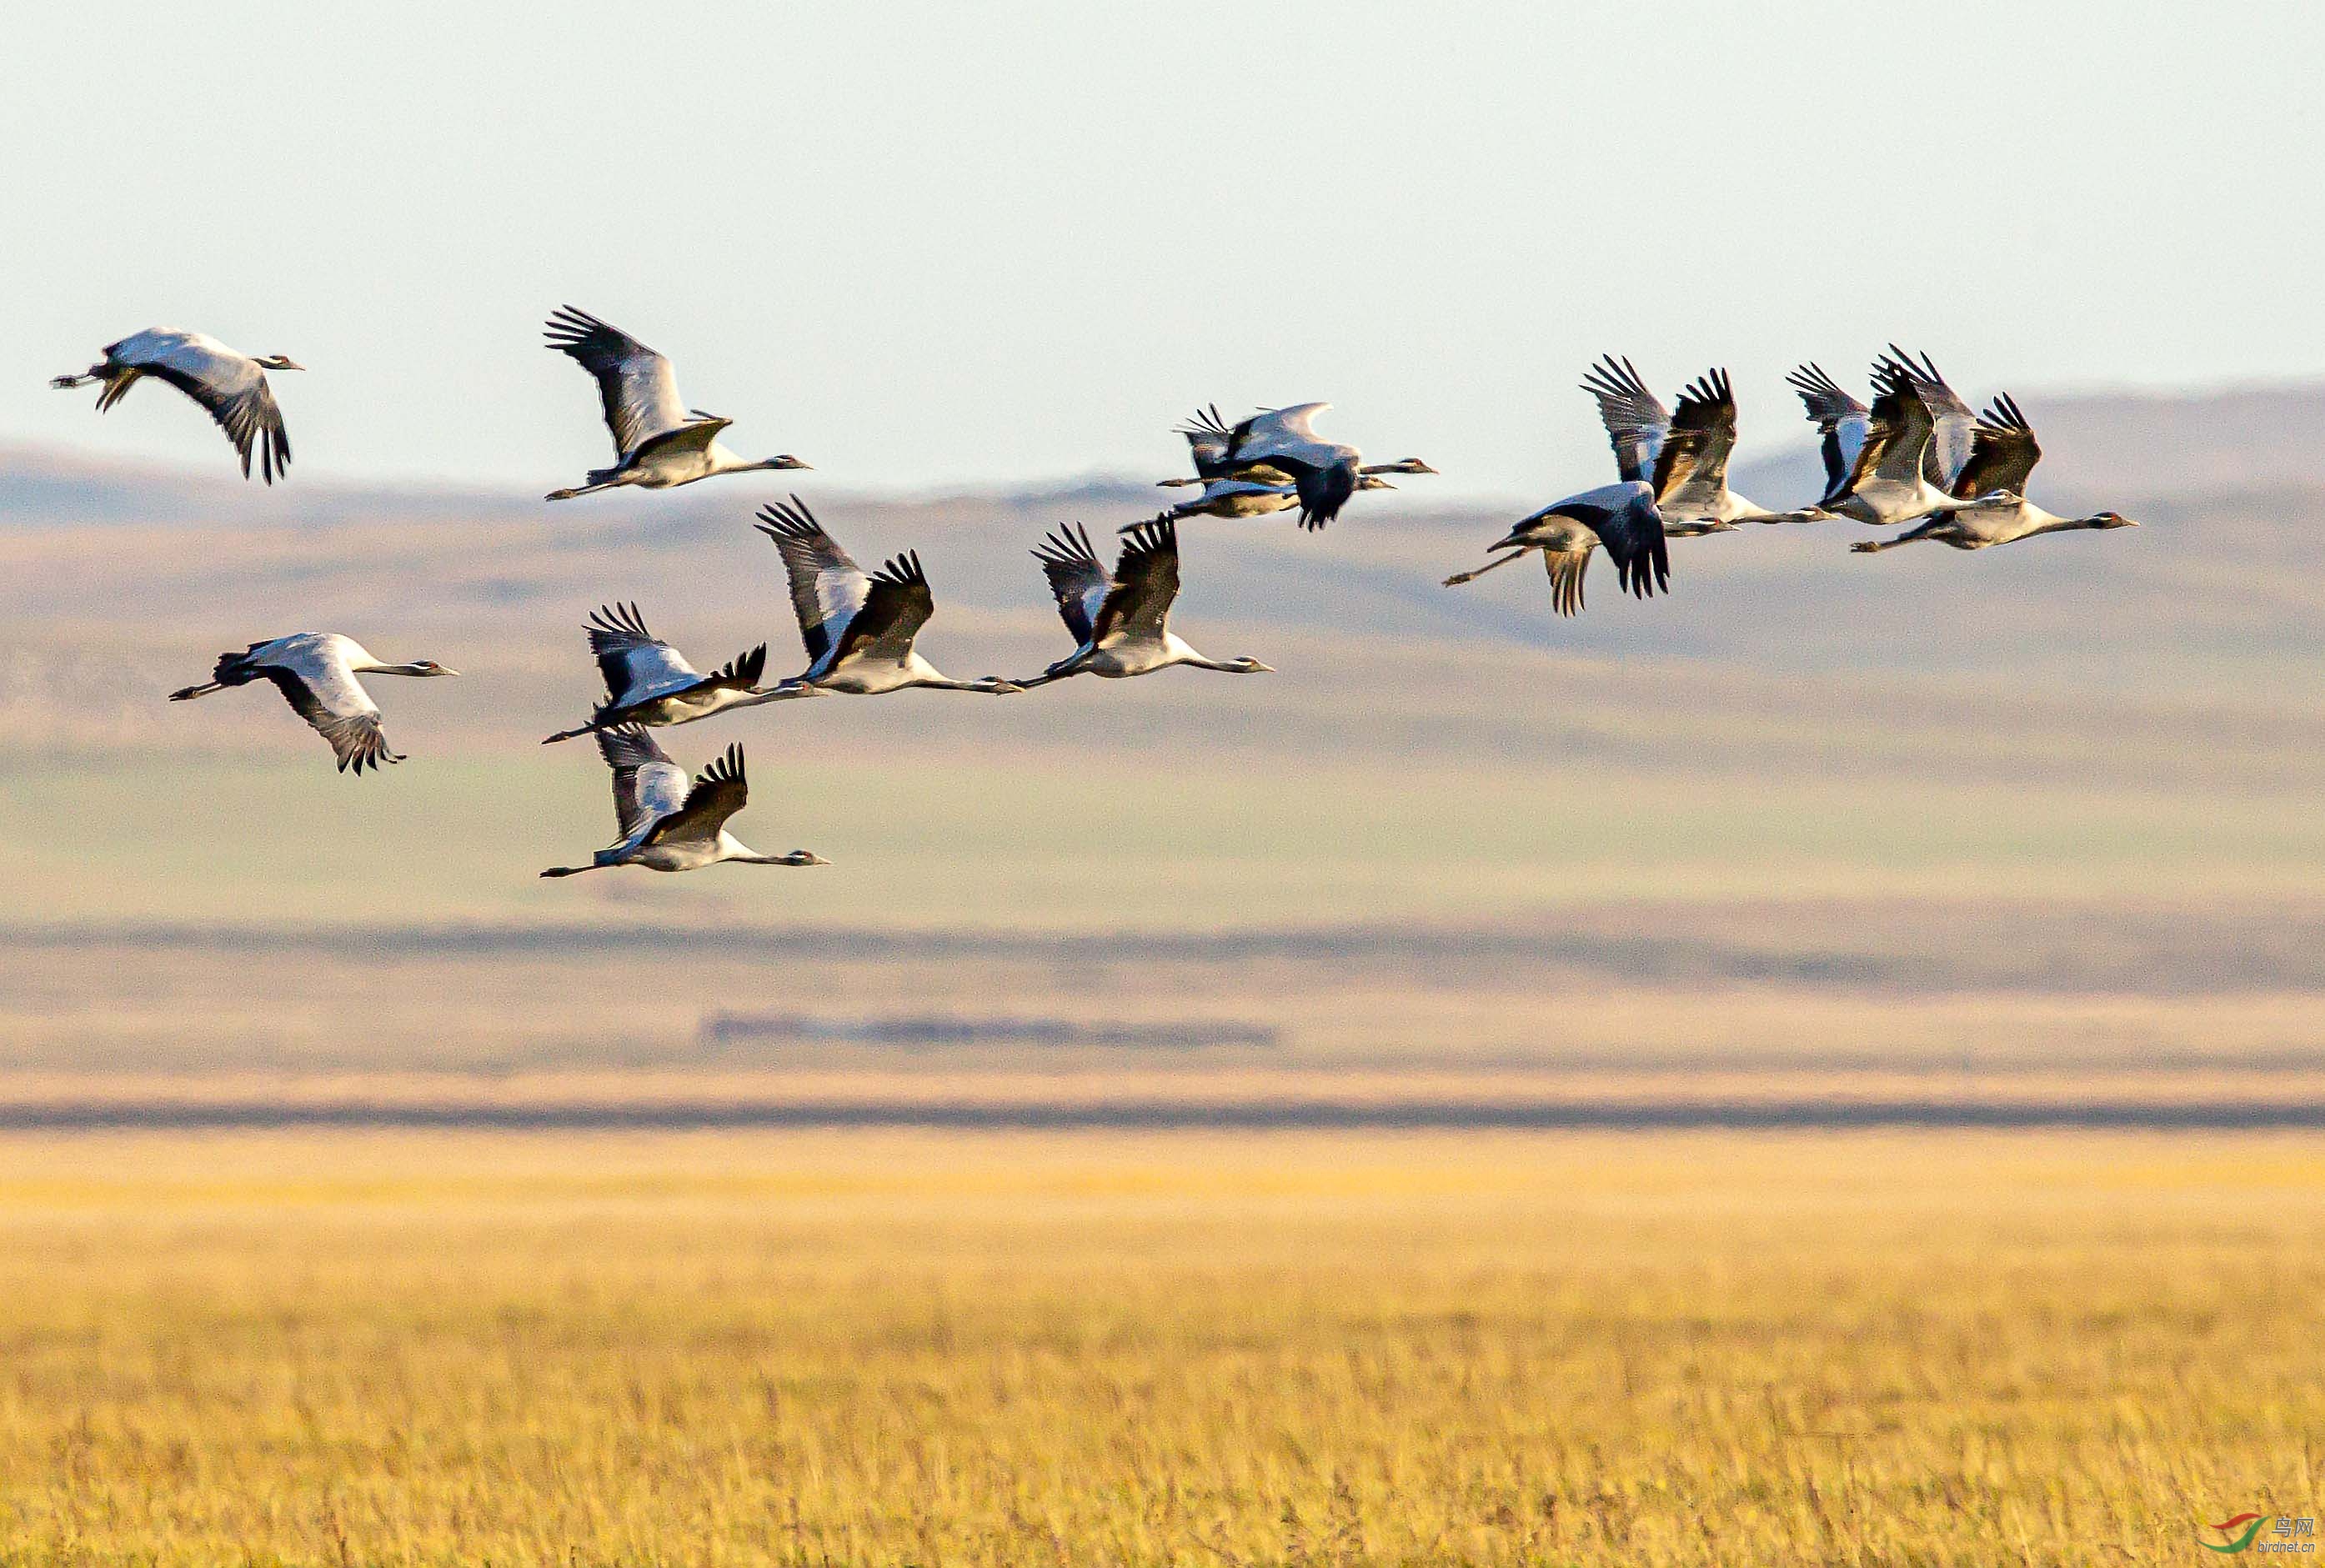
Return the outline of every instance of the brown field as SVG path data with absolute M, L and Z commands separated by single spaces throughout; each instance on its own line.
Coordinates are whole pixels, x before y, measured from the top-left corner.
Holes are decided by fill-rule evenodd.
M 2138 1137 L 122 1137 L 0 1140 L 0 1561 L 98 1563 L 2186 1563 L 2202 1522 L 2239 1511 L 2318 1513 L 2325 1394 L 2315 1374 L 2325 1272 L 2325 1158 L 2309 1140 Z

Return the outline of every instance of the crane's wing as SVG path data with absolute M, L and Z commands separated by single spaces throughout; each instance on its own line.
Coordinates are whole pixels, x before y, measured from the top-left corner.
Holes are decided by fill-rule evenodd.
M 1580 387 L 1595 399 L 1624 480 L 1653 481 L 1659 458 L 1672 425 L 1672 414 L 1650 391 L 1627 358 L 1618 361 L 1609 353 L 1587 371 Z
M 1055 529 L 1033 552 L 1041 565 L 1064 624 L 1080 645 L 1091 644 L 1093 623 L 1115 582 L 1096 556 L 1086 532 L 1078 523 Z
M 833 663 L 853 658 L 899 663 L 909 654 L 917 634 L 933 614 L 933 598 L 916 552 L 909 552 L 891 559 L 871 576 L 862 607 L 840 635 Z
M 1301 504 L 1300 526 L 1305 530 L 1321 529 L 1333 520 L 1357 490 L 1359 479 L 1353 449 L 1343 449 L 1348 455 L 1316 466 L 1301 465 L 1294 469 L 1295 487 Z
M 2022 496 L 2042 454 L 2038 442 L 2015 400 L 2005 394 L 1997 396 L 1975 429 L 1969 456 L 1951 486 L 1951 493 L 1967 500 L 1998 489 Z
M 1924 456 L 1924 473 L 1930 483 L 1941 489 L 1950 489 L 1969 456 L 1977 419 L 1972 408 L 1950 387 L 1926 352 L 1917 360 L 1893 343 L 1889 347 L 1889 362 L 1896 365 L 1910 381 L 1932 419 L 1933 436 Z
M 694 418 L 692 422 L 643 437 L 635 450 L 639 453 L 649 451 L 674 453 L 690 450 L 699 452 L 707 450 L 718 434 L 732 425 L 732 421 L 719 416 L 706 415 Z
M 1157 641 L 1163 634 L 1169 611 L 1180 588 L 1179 557 L 1175 524 L 1167 515 L 1132 528 L 1125 534 L 1114 574 L 1114 584 L 1093 618 L 1098 642 L 1125 635 Z
M 1232 449 L 1234 432 L 1221 418 L 1216 404 L 1198 411 L 1177 430 L 1188 441 L 1193 464 L 1199 476 L 1208 478 L 1220 472 Z
M 1659 589 L 1667 591 L 1669 566 L 1666 537 L 1661 516 L 1650 498 L 1643 497 L 1592 525 L 1618 571 L 1618 582 L 1636 597 L 1650 597 Z
M 1558 614 L 1570 617 L 1579 613 L 1584 607 L 1584 582 L 1593 549 L 1579 551 L 1543 551 L 1543 561 L 1552 584 L 1552 607 Z
M 620 707 L 699 684 L 702 676 L 677 651 L 648 632 L 636 604 L 602 606 L 586 622 L 589 644 L 602 673 L 610 701 Z
M 549 347 L 570 356 L 594 376 L 599 390 L 605 420 L 612 437 L 617 458 L 625 456 L 648 439 L 689 424 L 690 417 L 676 385 L 670 360 L 620 329 L 569 305 L 551 313 L 543 329 Z
M 796 494 L 788 503 L 769 504 L 759 512 L 757 525 L 776 545 L 786 570 L 790 594 L 811 664 L 821 660 L 843 635 L 865 605 L 871 580 L 823 528 Z
M 1229 458 L 1241 477 L 1253 477 L 1241 467 L 1255 459 L 1289 454 L 1301 449 L 1326 445 L 1312 429 L 1312 418 L 1332 406 L 1329 403 L 1317 402 L 1258 412 L 1236 425 L 1230 433 Z
M 1908 487 L 1924 480 L 1926 459 L 1935 431 L 1933 410 L 1922 396 L 1917 379 L 1903 366 L 1885 361 L 1876 369 L 1876 394 L 1870 416 L 1872 429 L 1852 479 L 1852 489 L 1872 477 Z
M 1736 440 L 1737 411 L 1727 371 L 1716 367 L 1683 390 L 1663 450 L 1659 455 L 1652 482 L 1658 503 L 1667 512 L 1683 511 L 1688 506 L 1712 504 L 1725 487 L 1725 473 Z
M 744 754 L 739 743 L 732 745 L 694 780 L 680 808 L 657 821 L 645 833 L 646 845 L 670 841 L 709 841 L 716 839 L 727 821 L 746 804 L 747 792 Z
M 236 447 L 245 478 L 251 476 L 255 454 L 265 484 L 286 471 L 292 453 L 281 412 L 264 374 L 254 359 L 193 334 L 144 333 L 108 348 L 107 355 L 174 386 L 204 409 Z
M 1812 363 L 1797 367 L 1786 379 L 1802 400 L 1808 419 L 1818 426 L 1820 435 L 1820 450 L 1827 479 L 1824 499 L 1829 502 L 1846 494 L 1870 431 L 1869 410 L 1843 389 L 1819 366 Z
M 1647 597 L 1668 585 L 1668 554 L 1662 518 L 1645 485 L 1635 482 L 1606 487 L 1561 500 L 1544 510 L 1543 515 L 1566 517 L 1583 525 L 1595 535 L 1616 567 L 1621 588 L 1639 597 Z
M 597 730 L 597 742 L 610 773 L 620 843 L 635 840 L 685 804 L 689 788 L 686 775 L 644 728 L 634 724 Z
M 378 710 L 353 672 L 344 648 L 345 639 L 328 636 L 316 638 L 290 638 L 254 649 L 245 661 L 277 687 L 293 710 L 333 747 L 338 770 L 360 772 L 403 760 L 384 741 Z

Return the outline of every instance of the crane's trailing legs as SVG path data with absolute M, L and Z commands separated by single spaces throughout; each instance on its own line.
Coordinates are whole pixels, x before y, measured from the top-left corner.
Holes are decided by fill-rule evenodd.
M 1521 550 L 1494 560 L 1478 568 L 1452 575 L 1443 580 L 1443 586 L 1459 586 L 1470 581 L 1496 569 L 1523 559 L 1529 552 Z
M 1936 537 L 1952 524 L 1950 516 L 1931 519 L 1895 537 L 1886 540 L 1857 542 L 1850 546 L 1852 552 L 1871 553 L 1879 552 L 1906 543 Z

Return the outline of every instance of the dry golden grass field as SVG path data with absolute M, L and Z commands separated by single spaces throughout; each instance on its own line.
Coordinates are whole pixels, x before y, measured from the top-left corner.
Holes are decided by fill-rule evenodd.
M 85 1563 L 2178 1563 L 2196 1559 L 2199 1524 L 2245 1510 L 2313 1515 L 2325 1490 L 2325 1156 L 2311 1141 L 2247 1136 L 983 1136 L 872 1135 L 10 1137 L 0 1150 L 0 1562 Z

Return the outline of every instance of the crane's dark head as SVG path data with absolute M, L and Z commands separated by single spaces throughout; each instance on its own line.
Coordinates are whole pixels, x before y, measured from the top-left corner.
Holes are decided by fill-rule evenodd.
M 457 676 L 459 673 L 431 660 L 414 661 L 410 669 L 410 673 L 417 676 L 431 677 L 439 676 L 449 677 Z
M 782 454 L 764 460 L 755 466 L 761 469 L 770 470 L 810 469 L 811 466 L 804 461 L 790 454 Z
M 810 850 L 798 849 L 779 857 L 773 858 L 769 863 L 792 867 L 827 866 L 832 863 Z
M 1359 478 L 1357 487 L 1357 490 L 1392 490 L 1397 488 L 1392 482 L 1384 478 L 1373 475 L 1364 475 Z
M 2112 529 L 2140 526 L 2136 522 L 2113 511 L 2103 511 L 2085 519 L 2088 526 L 2101 529 Z
M 1386 474 L 1390 473 L 1407 474 L 1433 475 L 1440 471 L 1418 458 L 1408 458 L 1391 463 L 1369 466 L 1360 471 L 1369 474 Z
M 1273 667 L 1255 658 L 1247 656 L 1238 656 L 1227 662 L 1228 669 L 1233 673 L 1274 673 Z
M 255 361 L 262 368 L 272 370 L 303 371 L 306 367 L 283 355 L 276 354 L 261 357 Z
M 989 694 L 1014 694 L 1027 690 L 1026 685 L 998 676 L 985 676 L 969 682 L 970 690 Z

